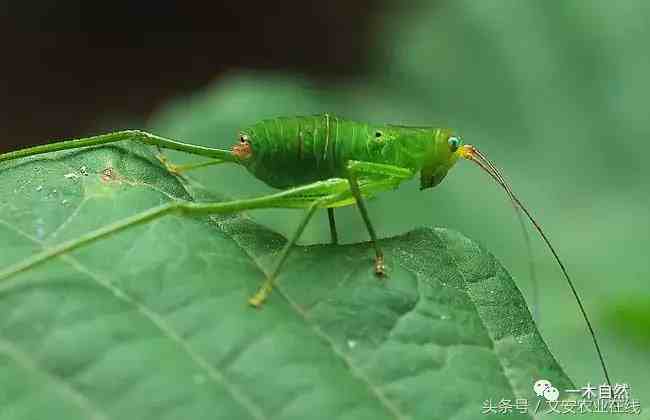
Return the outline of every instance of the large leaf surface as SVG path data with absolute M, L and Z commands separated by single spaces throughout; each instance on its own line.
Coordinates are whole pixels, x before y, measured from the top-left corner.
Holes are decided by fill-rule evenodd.
M 489 253 L 458 233 L 442 229 L 422 229 L 382 241 L 390 271 L 388 279 L 380 281 L 372 273 L 372 251 L 367 243 L 340 246 L 320 245 L 296 248 L 279 280 L 279 285 L 264 308 L 256 312 L 245 304 L 261 281 L 285 239 L 239 214 L 205 218 L 170 216 L 116 235 L 10 278 L 0 284 L 0 419 L 112 419 L 367 418 L 478 419 L 484 400 L 527 398 L 533 404 L 532 381 L 546 377 L 561 390 L 572 386 L 538 335 L 521 294 L 507 273 Z M 37 252 L 114 221 L 175 199 L 204 200 L 214 195 L 169 175 L 145 147 L 123 145 L 60 153 L 0 165 L 0 264 L 3 269 Z

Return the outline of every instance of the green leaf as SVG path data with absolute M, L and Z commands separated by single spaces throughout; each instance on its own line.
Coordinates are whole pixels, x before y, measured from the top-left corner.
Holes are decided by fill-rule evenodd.
M 264 418 L 419 419 L 478 419 L 484 400 L 527 398 L 532 410 L 537 401 L 531 386 L 536 379 L 549 379 L 560 391 L 572 386 L 538 334 L 519 290 L 491 254 L 460 234 L 444 229 L 424 228 L 381 241 L 391 273 L 386 280 L 377 280 L 372 271 L 372 251 L 367 243 L 340 246 L 320 245 L 295 248 L 268 303 L 260 310 L 251 309 L 245 302 L 261 281 L 285 239 L 241 215 L 201 218 L 169 216 L 115 235 L 0 282 L 0 418 L 131 419 L 227 419 Z M 5 268 L 37 252 L 117 220 L 176 199 L 207 200 L 215 195 L 170 175 L 144 146 L 122 144 L 36 157 L 0 165 L 0 266 Z

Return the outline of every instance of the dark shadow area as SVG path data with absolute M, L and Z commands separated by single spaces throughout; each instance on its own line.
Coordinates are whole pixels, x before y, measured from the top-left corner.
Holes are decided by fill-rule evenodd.
M 324 2 L 291 0 L 283 2 L 214 2 L 203 5 L 165 1 L 148 4 L 136 2 L 115 3 L 41 1 L 36 5 L 27 2 L 9 1 L 0 6 L 0 39 L 4 40 L 0 96 L 0 152 L 59 138 L 83 136 L 110 122 L 117 124 L 139 123 L 160 103 L 180 94 L 190 92 L 234 69 L 291 70 L 321 79 L 341 78 L 359 75 L 368 70 L 366 54 L 373 40 L 373 17 L 380 9 L 380 0 L 336 0 Z

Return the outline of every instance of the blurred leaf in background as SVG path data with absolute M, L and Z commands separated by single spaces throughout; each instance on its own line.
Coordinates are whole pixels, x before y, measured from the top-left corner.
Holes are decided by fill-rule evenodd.
M 214 82 L 213 86 L 188 98 L 180 98 L 159 112 L 148 127 L 158 134 L 206 145 L 227 147 L 233 143 L 238 129 L 263 118 L 324 112 L 375 122 L 454 127 L 470 143 L 485 151 L 500 167 L 553 240 L 575 280 L 595 325 L 614 381 L 630 383 L 635 396 L 650 396 L 649 349 L 637 340 L 639 324 L 632 320 L 647 316 L 648 285 L 650 237 L 648 180 L 650 173 L 644 160 L 650 150 L 647 99 L 650 95 L 650 55 L 646 52 L 650 31 L 650 2 L 575 1 L 557 2 L 498 2 L 494 1 L 414 2 L 411 8 L 382 16 L 375 25 L 384 47 L 373 51 L 375 72 L 369 79 L 326 85 L 285 74 L 238 73 Z M 450 227 L 482 242 L 504 262 L 525 292 L 529 289 L 526 255 L 513 211 L 500 189 L 470 164 L 458 165 L 438 188 L 421 193 L 414 182 L 371 202 L 370 212 L 382 237 L 396 235 L 422 225 Z M 553 352 L 577 385 L 603 382 L 592 344 L 569 290 L 541 241 L 535 241 L 535 256 L 541 287 L 541 330 Z M 236 168 L 210 168 L 196 174 L 204 184 L 229 182 L 228 195 L 239 197 L 260 194 L 270 189 Z M 345 208 L 337 213 L 342 238 L 345 243 L 366 239 L 360 219 L 355 212 Z M 286 235 L 296 223 L 295 211 L 268 211 L 255 214 L 255 218 Z M 325 216 L 308 229 L 304 243 L 325 242 L 328 237 Z M 174 160 L 187 159 L 172 153 Z

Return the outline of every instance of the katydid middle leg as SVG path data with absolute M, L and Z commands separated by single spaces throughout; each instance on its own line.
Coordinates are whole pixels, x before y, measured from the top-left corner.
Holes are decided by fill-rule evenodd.
M 338 237 L 334 213 L 334 209 L 332 208 L 328 208 L 327 211 L 328 215 L 329 229 L 330 227 L 331 243 L 333 245 L 337 245 L 338 243 Z

